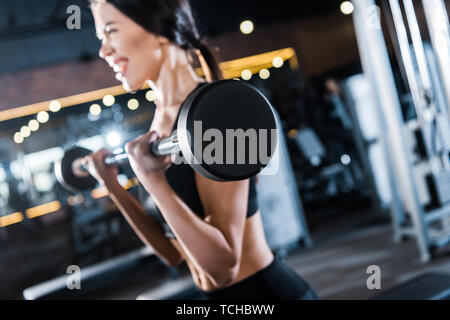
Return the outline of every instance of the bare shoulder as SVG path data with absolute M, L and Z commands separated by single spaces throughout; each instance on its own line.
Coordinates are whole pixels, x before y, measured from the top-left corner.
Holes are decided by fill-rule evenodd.
M 212 214 L 217 211 L 239 210 L 241 211 L 247 208 L 249 184 L 249 180 L 225 182 L 220 182 L 208 179 L 195 171 L 195 177 L 198 190 L 205 212 Z
M 249 180 L 229 182 L 219 182 L 208 179 L 196 172 L 195 175 L 199 196 L 205 212 L 205 221 L 219 230 L 227 240 L 228 243 L 239 259 L 241 254 L 244 230 L 246 221 L 246 215 L 248 202 Z

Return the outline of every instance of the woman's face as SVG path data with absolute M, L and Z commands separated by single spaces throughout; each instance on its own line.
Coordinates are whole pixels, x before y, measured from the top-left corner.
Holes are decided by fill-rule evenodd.
M 122 82 L 123 87 L 130 92 L 140 90 L 147 80 L 156 81 L 160 67 L 162 63 L 162 50 L 161 45 L 169 40 L 165 38 L 151 33 L 147 31 L 116 8 L 104 0 L 96 1 L 92 6 L 92 11 L 94 18 L 97 35 L 102 43 L 99 55 L 115 70 L 117 79 Z

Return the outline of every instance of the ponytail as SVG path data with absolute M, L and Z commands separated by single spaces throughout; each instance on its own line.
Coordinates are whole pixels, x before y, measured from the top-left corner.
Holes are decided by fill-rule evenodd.
M 197 53 L 204 72 L 205 76 L 208 81 L 215 81 L 223 79 L 223 75 L 218 63 L 215 57 L 207 44 L 200 40 L 197 46 L 200 54 Z M 202 62 L 202 57 L 206 65 L 205 67 Z M 208 68 L 210 70 L 204 70 Z

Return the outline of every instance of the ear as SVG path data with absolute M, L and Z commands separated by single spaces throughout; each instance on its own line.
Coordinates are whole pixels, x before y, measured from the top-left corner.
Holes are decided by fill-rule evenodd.
M 166 37 L 158 35 L 157 38 L 157 40 L 160 45 L 164 45 L 169 43 L 170 42 L 169 39 L 166 38 Z

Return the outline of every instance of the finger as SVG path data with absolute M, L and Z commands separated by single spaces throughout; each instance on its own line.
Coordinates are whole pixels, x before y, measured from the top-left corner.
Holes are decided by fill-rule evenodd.
M 99 150 L 98 149 L 97 154 L 105 155 L 106 154 L 110 154 L 111 152 L 111 151 L 105 148 L 103 148 Z
M 134 151 L 137 143 L 136 140 L 132 140 L 134 141 L 131 141 L 125 144 L 125 151 L 126 153 L 131 155 Z
M 94 154 L 93 159 L 95 163 L 99 164 L 103 164 L 104 162 L 104 158 L 105 158 L 108 151 L 105 152 L 105 150 L 100 150 Z
M 133 152 L 136 147 L 139 143 L 141 139 L 146 135 L 144 134 L 142 134 L 135 139 L 129 142 L 125 145 L 125 151 L 129 154 Z
M 172 135 L 171 134 L 163 133 L 164 134 L 160 134 L 160 138 L 163 139 L 168 137 Z
M 172 162 L 172 159 L 171 155 L 169 155 L 165 157 L 164 162 L 166 164 L 172 164 L 173 160 Z
M 145 140 L 146 143 L 150 143 L 155 141 L 159 139 L 161 137 L 159 133 L 156 131 L 150 131 L 144 135 L 143 140 Z
M 165 160 L 164 161 L 164 166 L 165 164 L 164 170 L 167 170 L 173 163 L 172 158 L 171 156 L 167 156 Z
M 137 148 L 138 152 L 142 154 L 150 154 L 150 148 L 149 148 L 151 143 L 157 140 L 161 136 L 155 131 L 151 131 L 142 136 L 142 137 L 139 142 Z

